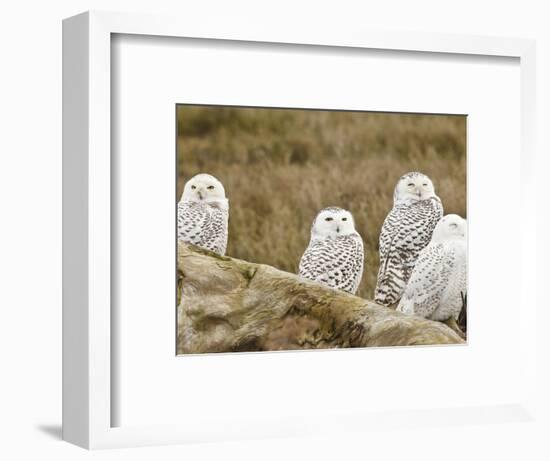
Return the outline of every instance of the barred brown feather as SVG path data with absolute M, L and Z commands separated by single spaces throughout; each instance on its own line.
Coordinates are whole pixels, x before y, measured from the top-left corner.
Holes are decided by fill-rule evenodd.
M 379 240 L 380 264 L 374 298 L 375 302 L 390 307 L 399 301 L 413 270 L 420 251 L 429 244 L 434 228 L 443 215 L 443 207 L 440 199 L 433 193 L 428 199 L 412 199 L 408 198 L 401 200 L 396 196 L 393 208 L 387 216 L 383 224 Z M 418 173 L 411 173 L 402 177 L 399 181 L 406 181 L 411 178 L 426 177 Z

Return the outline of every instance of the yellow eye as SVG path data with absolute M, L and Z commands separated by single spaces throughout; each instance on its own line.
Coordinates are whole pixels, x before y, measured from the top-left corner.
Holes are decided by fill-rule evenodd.
M 193 189 L 196 189 L 196 186 L 192 185 L 191 188 L 191 189 L 195 190 Z
M 212 190 L 215 188 L 213 187 L 215 186 L 211 185 L 207 187 L 208 190 Z
M 325 221 L 331 221 L 334 219 L 332 217 L 329 217 L 325 218 Z
M 426 187 L 429 185 L 426 183 L 424 183 L 423 186 Z
M 343 221 L 347 221 L 347 217 L 343 217 L 342 220 Z
M 416 185 L 414 183 L 410 183 L 409 182 L 408 187 L 413 187 Z

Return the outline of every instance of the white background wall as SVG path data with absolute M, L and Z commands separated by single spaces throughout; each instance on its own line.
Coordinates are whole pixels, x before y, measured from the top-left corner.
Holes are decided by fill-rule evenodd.
M 283 29 L 289 25 L 320 30 L 337 27 L 432 31 L 531 37 L 538 39 L 538 121 L 540 166 L 538 179 L 539 197 L 544 197 L 550 142 L 544 137 L 550 125 L 550 17 L 543 1 L 420 0 L 352 1 L 266 1 L 106 0 L 59 0 L 55 2 L 22 0 L 3 4 L 0 16 L 0 276 L 0 457 L 6 460 L 43 457 L 59 460 L 92 457 L 104 459 L 294 459 L 343 459 L 350 457 L 385 459 L 478 459 L 484 457 L 501 460 L 532 459 L 550 459 L 547 439 L 550 427 L 536 429 L 530 423 L 459 427 L 450 432 L 439 429 L 424 429 L 403 433 L 385 431 L 328 439 L 273 440 L 231 444 L 151 448 L 89 453 L 60 441 L 61 401 L 61 19 L 89 9 L 148 12 L 189 15 L 214 24 L 226 21 L 267 21 L 279 23 Z M 544 274 L 548 253 L 546 224 L 549 210 L 542 210 L 539 225 L 539 277 L 541 288 L 548 283 Z M 541 407 L 549 414 L 550 402 L 544 392 L 550 389 L 547 351 L 540 370 Z M 541 347 L 549 352 L 548 315 L 544 311 L 539 318 Z M 503 182 L 513 182 L 515 178 L 503 178 Z

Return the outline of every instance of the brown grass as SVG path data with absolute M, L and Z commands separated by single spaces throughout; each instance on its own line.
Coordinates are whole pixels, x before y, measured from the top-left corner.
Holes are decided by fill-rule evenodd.
M 353 212 L 357 229 L 365 241 L 365 271 L 358 295 L 367 298 L 372 298 L 378 267 L 378 237 L 383 220 L 392 206 L 393 191 L 397 178 L 409 171 L 420 171 L 430 176 L 444 205 L 445 213 L 457 213 L 466 218 L 466 117 L 458 116 L 245 108 L 178 106 L 178 175 L 177 194 L 179 199 L 185 181 L 199 172 L 211 173 L 223 182 L 230 204 L 230 222 L 227 255 L 268 265 L 296 273 L 300 258 L 308 243 L 311 223 L 318 211 L 327 206 L 340 206 Z

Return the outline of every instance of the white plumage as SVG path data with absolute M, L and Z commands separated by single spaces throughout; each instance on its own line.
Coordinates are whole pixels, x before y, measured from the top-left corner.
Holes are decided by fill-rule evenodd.
M 435 229 L 430 244 L 420 253 L 415 267 L 399 304 L 397 310 L 407 314 L 416 315 L 433 320 L 444 321 L 451 319 L 457 320 L 466 297 L 467 291 L 467 246 L 466 237 L 467 227 L 466 220 L 457 215 L 451 214 L 440 220 Z
M 220 181 L 208 174 L 198 174 L 189 180 L 185 185 L 183 193 L 178 205 L 178 239 L 188 242 L 221 255 L 225 254 L 227 244 L 229 207 L 224 188 Z
M 394 191 L 394 203 L 392 209 L 385 219 L 381 232 L 379 242 L 380 264 L 374 298 L 375 302 L 387 306 L 392 306 L 398 302 L 409 279 L 420 251 L 430 242 L 434 228 L 443 215 L 443 209 L 440 198 L 435 194 L 433 183 L 426 175 L 416 172 L 406 174 L 399 179 Z
M 363 271 L 364 254 L 362 238 L 355 229 L 353 217 L 350 212 L 336 207 L 329 207 L 320 211 L 313 222 L 310 242 L 300 261 L 299 270 L 299 275 L 327 286 L 355 294 L 360 284 Z

